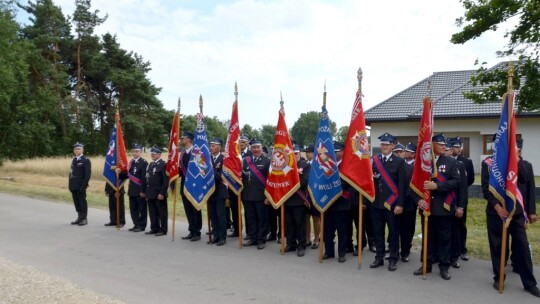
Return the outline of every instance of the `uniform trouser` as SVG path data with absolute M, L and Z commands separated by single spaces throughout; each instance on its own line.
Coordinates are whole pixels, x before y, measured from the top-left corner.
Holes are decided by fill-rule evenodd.
M 129 196 L 130 212 L 133 223 L 135 227 L 145 231 L 147 223 L 147 204 L 146 199 L 139 196 Z
M 459 224 L 460 244 L 461 254 L 466 254 L 467 252 L 466 244 L 467 236 L 467 229 L 466 225 L 467 215 L 467 208 L 463 208 L 463 214 L 462 218 L 459 219 Z
M 115 193 L 113 193 L 108 195 L 109 200 L 110 222 L 116 224 L 117 224 L 117 210 Z M 120 224 L 124 225 L 125 223 L 125 212 L 124 195 L 120 193 L 119 202 L 119 206 Z
M 375 259 L 379 260 L 383 260 L 385 255 L 385 226 L 388 226 L 389 234 L 388 232 L 389 254 L 389 261 L 397 261 L 399 254 L 399 233 L 400 217 L 393 214 L 393 212 L 387 209 L 371 208 L 372 219 L 374 235 L 374 244 L 376 248 L 376 254 Z
M 366 246 L 374 246 L 374 236 L 372 219 L 371 212 L 371 208 L 369 205 L 367 208 L 362 210 L 362 224 L 363 228 L 362 239 L 363 248 Z
M 78 214 L 78 219 L 86 219 L 87 217 L 88 208 L 86 198 L 86 190 L 71 190 L 73 200 L 76 211 Z
M 353 204 L 353 207 L 348 211 L 349 215 L 347 223 L 347 246 L 346 250 L 349 251 L 353 251 L 353 242 L 358 240 L 358 236 L 359 230 L 358 232 L 359 218 L 359 212 L 358 205 L 354 206 Z M 354 237 L 353 235 L 353 224 L 356 229 L 356 233 Z
M 231 215 L 232 219 L 231 225 L 233 230 L 234 230 L 234 234 L 238 235 L 240 231 L 238 226 L 239 222 L 238 203 L 238 197 L 233 191 L 229 189 L 229 199 L 230 203 L 228 209 Z
M 347 243 L 347 227 L 346 223 L 348 222 L 349 214 L 349 210 L 337 210 L 335 211 L 325 212 L 324 217 L 324 233 L 323 231 L 324 239 L 325 255 L 330 256 L 335 256 L 335 245 L 334 243 L 335 233 L 337 229 L 338 241 L 338 254 L 340 257 L 345 256 Z
M 285 229 L 287 246 L 294 248 L 305 248 L 306 244 L 306 207 L 302 205 L 296 206 L 285 206 Z
M 508 233 L 512 239 L 512 247 L 511 245 L 512 258 L 514 265 L 514 269 L 518 271 L 523 285 L 526 289 L 538 285 L 533 274 L 533 268 L 528 241 L 525 228 L 523 215 L 520 214 L 513 217 L 508 228 Z M 500 266 L 500 261 L 502 242 L 502 221 L 498 215 L 487 214 L 487 225 L 488 235 L 494 278 L 495 282 L 499 280 Z M 508 257 L 508 242 L 506 250 Z
M 202 227 L 202 213 L 196 209 L 195 208 L 187 198 L 186 196 L 182 195 L 182 200 L 186 216 L 188 220 L 188 229 L 190 233 L 194 236 L 200 236 Z
M 152 199 L 148 199 L 148 207 L 150 218 L 151 230 L 155 232 L 160 232 L 167 233 L 168 229 L 168 216 L 167 199 L 165 198 L 164 200 Z
M 268 210 L 268 218 L 270 235 L 273 236 L 277 236 L 279 239 L 280 235 L 280 230 L 281 224 L 280 226 L 281 211 L 279 208 L 277 209 L 270 205 L 267 206 Z
M 227 223 L 225 201 L 227 200 L 223 198 L 211 198 L 208 202 L 208 206 L 211 218 L 212 229 L 214 240 L 226 240 Z
M 268 221 L 269 217 L 268 212 L 269 211 L 268 206 L 264 204 L 264 201 L 243 201 L 244 205 L 246 220 L 247 230 L 250 240 L 255 242 L 258 244 L 265 244 L 269 229 L 269 225 Z
M 450 265 L 451 248 L 452 228 L 453 215 L 445 216 L 430 215 L 428 221 L 428 256 L 427 254 L 428 262 L 428 268 L 438 261 L 440 270 L 448 270 Z
M 416 223 L 416 210 L 404 210 L 400 217 L 400 232 L 399 230 L 400 238 L 400 253 L 401 257 L 408 257 L 410 254 L 410 250 L 412 246 L 412 240 L 414 236 L 415 229 Z
M 460 222 L 460 219 L 454 216 L 452 217 L 451 226 L 452 233 L 451 240 L 451 252 L 450 261 L 453 262 L 459 261 L 458 260 L 462 252 L 461 247 Z

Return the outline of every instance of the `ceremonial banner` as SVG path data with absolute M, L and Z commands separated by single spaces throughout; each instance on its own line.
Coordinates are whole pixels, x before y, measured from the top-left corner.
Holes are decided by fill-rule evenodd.
M 420 123 L 418 140 L 417 143 L 417 150 L 416 152 L 412 178 L 410 186 L 414 192 L 425 200 L 429 206 L 428 209 L 424 210 L 424 215 L 429 216 L 431 204 L 431 196 L 429 190 L 424 189 L 424 181 L 430 181 L 432 177 L 437 177 L 437 172 L 435 169 L 434 159 L 432 149 L 433 117 L 433 106 L 430 97 L 425 97 L 423 100 L 423 111 Z
M 284 116 L 285 115 L 283 105 L 281 105 L 277 126 L 275 134 L 273 150 L 271 159 L 270 172 L 267 177 L 265 191 L 266 196 L 274 208 L 278 208 L 291 196 L 300 188 L 300 179 L 292 144 L 285 121 Z
M 120 115 L 117 109 L 115 116 L 115 123 L 112 128 L 108 147 L 106 153 L 103 174 L 108 184 L 116 191 L 123 187 L 124 182 L 126 181 L 127 177 L 121 178 L 116 174 L 115 169 L 117 168 L 124 172 L 128 172 L 128 164 L 127 157 L 120 120 Z
M 238 115 L 238 104 L 236 100 L 233 104 L 232 113 L 229 129 L 227 140 L 225 147 L 223 165 L 223 170 L 222 175 L 228 186 L 236 195 L 239 195 L 243 187 L 241 173 L 242 175 L 242 158 L 240 152 L 239 145 L 240 131 Z
M 197 210 L 201 210 L 202 206 L 209 198 L 215 189 L 214 171 L 211 158 L 204 121 L 202 113 L 197 113 L 197 127 L 187 170 L 187 174 L 184 189 L 184 194 Z
M 339 167 L 340 175 L 343 179 L 370 201 L 373 202 L 375 197 L 375 192 L 372 167 L 370 156 L 370 151 L 365 122 L 365 118 L 362 103 L 362 96 L 360 91 L 357 91 L 356 97 L 352 112 L 350 125 L 346 140 L 341 163 Z
M 311 166 L 308 184 L 308 191 L 311 197 L 314 206 L 323 214 L 342 194 L 342 190 L 340 176 L 337 165 L 333 142 L 332 133 L 331 133 L 328 114 L 326 106 L 323 106 L 318 130 L 314 148 L 313 160 Z
M 179 142 L 180 120 L 180 114 L 178 110 L 174 116 L 171 130 L 169 143 L 168 150 L 168 154 L 166 168 L 166 172 L 169 178 L 169 186 L 172 193 L 175 189 L 175 181 L 179 176 Z
M 502 220 L 508 225 L 516 209 L 516 203 L 521 204 L 526 220 L 528 218 L 525 213 L 526 210 L 523 205 L 523 200 L 517 185 L 518 173 L 518 160 L 516 142 L 516 121 L 513 106 L 515 93 L 504 94 L 502 111 L 499 126 L 497 130 L 493 149 L 492 162 L 489 174 L 489 190 L 501 203 L 509 213 L 508 217 Z

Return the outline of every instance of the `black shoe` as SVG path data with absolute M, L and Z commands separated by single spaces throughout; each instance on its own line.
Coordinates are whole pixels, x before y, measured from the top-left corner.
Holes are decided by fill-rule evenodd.
M 494 289 L 498 291 L 499 291 L 499 281 L 494 281 L 492 286 L 493 286 Z
M 390 261 L 388 266 L 388 270 L 391 271 L 395 271 L 397 269 L 397 265 L 395 261 Z
M 155 236 L 163 236 L 167 234 L 166 232 L 161 232 L 161 231 L 157 233 L 156 232 Z
M 537 286 L 531 286 L 533 287 L 525 288 L 525 290 L 526 290 L 534 296 L 536 297 L 540 297 L 540 291 Z
M 199 241 L 201 238 L 201 236 L 199 235 L 195 235 L 189 240 L 192 242 Z
M 305 249 L 303 248 L 298 248 L 297 255 L 299 257 L 301 257 L 305 255 Z
M 309 243 L 308 241 L 305 245 L 305 247 L 308 247 L 312 245 L 312 244 L 311 240 Z
M 133 228 L 128 229 L 128 231 L 133 231 L 138 228 L 135 226 L 131 227 Z
M 276 235 L 269 235 L 266 240 L 267 241 L 275 241 L 277 239 Z
M 223 239 L 219 240 L 216 244 L 216 246 L 222 246 L 226 244 L 226 240 Z
M 345 256 L 341 256 L 338 258 L 338 262 L 340 263 L 344 263 L 346 261 L 346 257 Z
M 151 230 L 147 232 L 144 233 L 148 235 L 155 234 L 158 232 L 156 231 Z
M 291 246 L 287 246 L 284 248 L 284 252 L 290 252 L 295 251 L 298 249 L 296 248 Z
M 311 249 L 318 249 L 319 247 L 319 243 L 314 243 L 311 245 Z
M 469 258 L 466 253 L 464 253 L 460 255 L 460 258 L 465 261 L 468 261 L 469 259 Z
M 227 237 L 239 237 L 239 234 L 233 232 L 229 234 L 228 233 Z
M 193 238 L 193 234 L 191 233 L 190 233 L 186 236 L 180 238 L 184 240 L 192 239 Z
M 214 244 L 218 244 L 216 243 L 220 242 L 220 239 L 216 238 L 213 238 L 209 243 Z
M 421 267 L 416 270 L 415 270 L 413 274 L 416 275 L 422 275 L 423 273 L 423 268 L 421 265 Z M 432 268 L 431 267 L 427 267 L 426 272 L 426 273 L 430 273 L 432 272 Z
M 258 243 L 257 245 L 257 249 L 260 250 L 264 249 L 265 247 L 265 243 Z
M 81 219 L 77 218 L 76 220 L 71 222 L 71 225 L 78 225 L 80 223 Z
M 380 259 L 375 259 L 373 263 L 370 266 L 370 268 L 377 268 L 384 265 L 384 260 Z
M 407 256 L 403 256 L 402 258 L 401 256 L 401 261 L 406 263 L 409 262 L 409 257 Z
M 104 226 L 116 226 L 116 224 L 114 223 L 111 222 L 104 224 Z
M 83 226 L 88 224 L 88 223 L 87 219 L 82 219 L 78 224 L 78 226 Z
M 255 241 L 251 240 L 246 241 L 248 242 L 243 243 L 243 246 L 249 247 L 250 246 L 255 246 L 257 245 Z
M 331 259 L 329 258 L 334 258 L 335 256 L 334 255 L 330 255 L 324 254 L 322 258 L 324 260 Z
M 136 229 L 132 230 L 132 232 L 141 232 L 144 231 L 138 228 L 134 228 Z
M 451 262 L 451 265 L 452 267 L 458 269 L 456 268 L 460 268 L 460 263 L 457 261 L 453 261 L 455 262 Z
M 440 276 L 445 280 L 449 280 L 451 279 L 451 275 L 448 272 L 448 270 L 441 270 L 440 272 Z

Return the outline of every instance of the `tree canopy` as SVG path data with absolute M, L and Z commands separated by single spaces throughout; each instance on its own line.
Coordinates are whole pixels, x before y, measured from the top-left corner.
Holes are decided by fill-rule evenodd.
M 518 110 L 534 110 L 540 108 L 540 74 L 539 55 L 540 33 L 540 0 L 512 0 L 508 1 L 486 0 L 460 0 L 466 10 L 464 16 L 457 18 L 456 23 L 463 30 L 452 35 L 451 42 L 455 44 L 462 44 L 479 37 L 486 32 L 498 30 L 502 23 L 515 23 L 512 29 L 505 32 L 505 37 L 509 40 L 507 45 L 496 52 L 499 57 L 515 57 L 515 89 L 518 89 L 520 94 Z M 487 70 L 485 61 L 481 64 L 477 61 L 480 66 L 477 75 L 470 80 L 474 86 L 487 86 L 482 91 L 467 92 L 465 96 L 479 103 L 497 100 L 506 90 L 507 77 L 506 71 L 496 70 Z
M 311 111 L 306 113 L 302 113 L 292 127 L 290 131 L 292 138 L 298 145 L 303 146 L 309 145 L 314 143 L 316 138 L 320 120 L 320 113 L 315 111 Z M 337 132 L 337 128 L 335 122 L 330 121 L 330 126 L 332 134 L 335 136 Z

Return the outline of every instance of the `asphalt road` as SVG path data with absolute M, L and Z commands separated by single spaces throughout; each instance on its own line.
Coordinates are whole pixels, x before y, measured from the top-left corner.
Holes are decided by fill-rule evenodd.
M 508 273 L 505 292 L 501 295 L 492 288 L 490 261 L 472 260 L 463 262 L 460 269 L 451 269 L 452 280 L 446 282 L 439 276 L 437 268 L 424 280 L 411 274 L 420 266 L 418 253 L 413 254 L 409 263 L 398 263 L 398 271 L 390 272 L 385 268 L 369 269 L 374 253 L 365 252 L 363 268 L 358 271 L 356 258 L 348 253 L 346 262 L 341 264 L 335 259 L 318 263 L 318 250 L 307 250 L 307 255 L 301 258 L 292 253 L 279 254 L 279 245 L 274 242 L 261 251 L 253 247 L 238 249 L 238 238 L 231 239 L 222 247 L 207 245 L 205 241 L 191 242 L 179 239 L 186 233 L 187 223 L 177 221 L 175 242 L 171 241 L 170 234 L 162 238 L 127 231 L 128 225 L 119 231 L 102 225 L 108 221 L 108 211 L 89 209 L 89 225 L 82 227 L 70 225 L 76 214 L 72 205 L 28 198 L 0 193 L 0 256 L 19 264 L 31 266 L 46 273 L 63 278 L 80 286 L 128 303 L 241 303 L 245 302 L 268 303 L 496 303 L 537 303 L 537 299 L 525 292 L 517 275 L 512 272 Z

